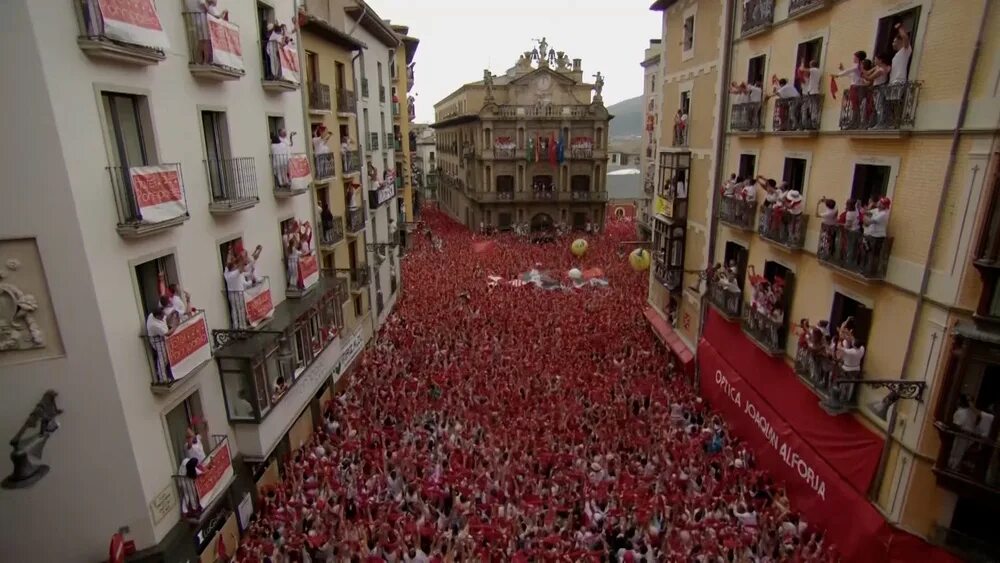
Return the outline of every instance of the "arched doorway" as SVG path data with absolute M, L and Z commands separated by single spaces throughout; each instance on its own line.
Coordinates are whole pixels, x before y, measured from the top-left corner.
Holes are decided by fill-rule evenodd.
M 553 220 L 550 215 L 543 213 L 538 213 L 532 217 L 530 224 L 531 232 L 542 232 L 551 230 L 553 227 Z

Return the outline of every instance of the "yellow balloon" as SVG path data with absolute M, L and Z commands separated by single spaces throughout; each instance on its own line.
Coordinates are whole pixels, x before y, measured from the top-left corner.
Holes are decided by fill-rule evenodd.
M 571 245 L 571 252 L 574 256 L 579 257 L 583 256 L 586 252 L 588 247 L 588 242 L 584 239 L 576 239 Z
M 637 248 L 631 252 L 629 256 L 629 263 L 633 269 L 638 272 L 647 270 L 649 268 L 651 261 L 651 253 L 641 248 Z

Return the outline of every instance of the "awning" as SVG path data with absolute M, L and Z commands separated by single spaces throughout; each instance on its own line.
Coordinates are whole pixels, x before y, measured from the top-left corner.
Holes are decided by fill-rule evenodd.
M 651 307 L 647 307 L 644 312 L 651 328 L 658 338 L 672 353 L 677 359 L 683 372 L 690 375 L 694 373 L 694 354 L 681 339 L 676 332 L 656 310 Z

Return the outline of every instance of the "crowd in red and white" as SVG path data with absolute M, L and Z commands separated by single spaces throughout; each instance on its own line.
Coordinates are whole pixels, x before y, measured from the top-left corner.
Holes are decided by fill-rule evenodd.
M 566 236 L 551 244 L 535 244 L 511 234 L 494 236 L 490 244 L 430 208 L 423 215 L 434 235 L 418 236 L 402 263 L 406 289 L 375 343 L 362 355 L 345 391 L 329 403 L 311 440 L 285 460 L 282 481 L 266 487 L 234 560 L 240 563 L 325 561 L 406 562 L 509 561 L 694 561 L 702 563 L 758 561 L 837 561 L 836 548 L 791 508 L 783 487 L 758 468 L 754 456 L 674 369 L 643 318 L 647 272 L 634 272 L 618 251 L 619 242 L 635 238 L 629 222 L 611 222 L 602 237 L 592 237 L 586 256 L 573 258 Z M 537 264 L 550 273 L 598 267 L 604 270 L 611 288 L 551 291 L 490 281 L 498 277 L 509 281 Z

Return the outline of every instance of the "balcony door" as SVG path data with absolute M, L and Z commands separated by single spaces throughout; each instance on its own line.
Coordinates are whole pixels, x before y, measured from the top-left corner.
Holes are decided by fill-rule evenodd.
M 170 411 L 165 415 L 168 431 L 179 472 L 180 466 L 186 457 L 186 436 L 188 428 L 192 428 L 198 420 L 204 420 L 199 394 L 195 392 Z M 206 455 L 210 448 L 203 427 L 198 434 Z
M 201 116 L 203 135 L 205 145 L 206 163 L 213 200 L 220 200 L 227 199 L 227 181 L 226 167 L 228 155 L 228 136 L 225 113 L 214 111 L 202 111 Z
M 748 249 L 745 247 L 733 241 L 727 241 L 725 247 L 725 261 L 724 266 L 734 271 L 737 284 L 743 289 L 745 281 L 745 275 L 748 263 Z
M 831 330 L 835 331 L 846 321 L 850 320 L 847 325 L 852 330 L 855 340 L 860 344 L 867 345 L 872 318 L 872 310 L 861 303 L 837 291 L 834 295 L 833 305 L 830 316 Z
M 340 62 L 336 62 L 335 67 L 335 79 L 336 87 L 338 92 L 342 92 L 347 89 L 345 83 L 346 79 L 345 72 L 345 66 Z

